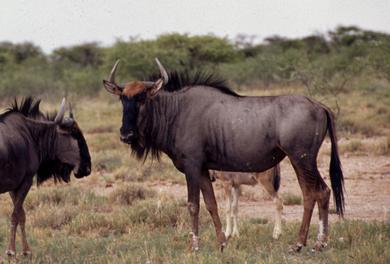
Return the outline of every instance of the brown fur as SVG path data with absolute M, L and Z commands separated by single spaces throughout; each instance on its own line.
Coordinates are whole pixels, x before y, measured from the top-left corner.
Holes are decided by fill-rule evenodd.
M 215 178 L 223 182 L 225 198 L 227 203 L 226 210 L 226 230 L 225 234 L 227 237 L 239 235 L 237 222 L 238 214 L 238 201 L 240 194 L 240 185 L 247 185 L 252 186 L 260 184 L 265 188 L 269 195 L 273 198 L 275 205 L 275 224 L 273 232 L 273 238 L 278 239 L 281 233 L 281 217 L 283 206 L 282 200 L 278 194 L 280 175 L 280 169 L 278 164 L 277 166 L 264 172 L 254 173 L 226 172 L 218 171 L 211 171 L 210 176 L 211 178 Z M 279 177 L 277 185 L 275 183 L 275 177 Z
M 140 81 L 136 81 L 132 82 L 126 83 L 122 93 L 122 95 L 129 97 L 132 97 L 142 92 L 146 89 L 144 83 Z

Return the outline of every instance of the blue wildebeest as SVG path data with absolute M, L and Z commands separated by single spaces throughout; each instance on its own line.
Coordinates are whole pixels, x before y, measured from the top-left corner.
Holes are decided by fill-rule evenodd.
M 103 81 L 105 87 L 109 92 L 119 96 L 123 107 L 122 126 L 120 130 L 120 139 L 131 146 L 132 150 L 138 158 L 145 158 L 149 153 L 158 158 L 161 151 L 165 153 L 171 158 L 175 167 L 186 175 L 188 195 L 188 208 L 190 213 L 192 226 L 192 249 L 198 250 L 198 227 L 200 191 L 202 191 L 206 206 L 212 217 L 221 249 L 226 242 L 218 213 L 216 201 L 208 170 L 247 172 L 261 172 L 273 167 L 287 156 L 293 165 L 303 194 L 304 204 L 303 218 L 297 241 L 291 250 L 298 251 L 306 244 L 312 212 L 316 201 L 319 209 L 319 230 L 314 249 L 319 250 L 326 246 L 328 230 L 328 214 L 330 191 L 317 169 L 317 156 L 320 147 L 328 131 L 331 143 L 330 179 L 338 214 L 343 216 L 344 206 L 343 186 L 344 182 L 338 152 L 334 121 L 331 111 L 325 106 L 304 96 L 297 95 L 248 97 L 240 96 L 228 88 L 224 82 L 210 75 L 198 73 L 192 76 L 175 72 L 168 74 L 162 65 L 156 60 L 160 70 L 161 77 L 151 81 L 136 81 L 119 84 L 115 83 L 115 73 L 119 62 L 114 65 L 108 80 Z
M 215 171 L 216 170 L 210 171 L 211 180 L 217 179 L 222 182 L 226 201 L 226 226 L 225 235 L 227 239 L 231 236 L 239 236 L 238 223 L 238 205 L 240 193 L 240 185 L 246 185 L 253 186 L 261 184 L 272 198 L 275 205 L 275 221 L 273 233 L 273 238 L 278 239 L 282 231 L 282 218 L 283 202 L 278 193 L 280 185 L 280 168 L 279 164 L 273 168 L 264 172 L 250 173 L 229 172 Z
M 31 253 L 26 237 L 25 226 L 26 217 L 23 207 L 24 200 L 33 183 L 33 178 L 36 173 L 38 184 L 54 176 L 55 180 L 69 182 L 72 170 L 77 179 L 91 174 L 91 160 L 87 144 L 81 131 L 73 117 L 72 110 L 69 117 L 64 117 L 65 109 L 65 99 L 63 100 L 59 111 L 53 118 L 43 115 L 39 108 L 40 101 L 35 101 L 29 96 L 19 106 L 17 101 L 4 113 L 0 115 L 0 193 L 9 192 L 13 202 L 14 208 L 11 218 L 11 234 L 9 244 L 6 253 L 10 256 L 15 256 L 15 241 L 17 226 L 21 228 L 23 254 L 27 255 Z

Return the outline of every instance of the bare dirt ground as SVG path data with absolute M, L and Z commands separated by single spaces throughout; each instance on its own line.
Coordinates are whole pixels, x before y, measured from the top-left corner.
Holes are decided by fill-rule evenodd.
M 363 154 L 345 154 L 341 155 L 341 159 L 345 180 L 345 218 L 348 219 L 390 221 L 390 156 L 378 156 Z M 273 222 L 274 208 L 272 200 L 261 186 L 253 186 L 255 187 L 243 186 L 239 204 L 239 215 L 241 219 L 248 218 L 266 218 Z M 288 159 L 284 159 L 281 164 L 281 185 L 279 194 L 288 193 L 301 196 L 301 191 L 297 181 L 296 176 Z M 160 192 L 185 199 L 187 194 L 186 186 L 161 182 L 153 182 L 152 187 Z M 303 212 L 303 205 L 285 205 L 283 211 L 283 219 L 287 221 L 292 221 L 301 220 Z M 326 150 L 319 154 L 318 162 L 320 172 L 330 188 L 329 171 L 329 155 Z M 223 216 L 225 206 L 222 186 L 217 180 L 214 185 L 221 214 Z M 312 222 L 317 222 L 317 207 L 313 214 Z M 334 221 L 338 219 L 337 214 L 330 214 L 330 221 Z M 330 207 L 333 208 L 333 202 L 331 197 L 331 203 Z

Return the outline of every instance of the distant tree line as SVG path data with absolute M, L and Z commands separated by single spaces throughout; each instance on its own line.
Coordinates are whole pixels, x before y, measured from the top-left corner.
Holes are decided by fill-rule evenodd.
M 168 70 L 199 70 L 216 72 L 231 81 L 234 88 L 245 89 L 260 86 L 299 84 L 306 87 L 309 94 L 330 94 L 334 95 L 354 88 L 349 85 L 352 80 L 361 76 L 390 80 L 390 34 L 365 30 L 352 26 L 339 26 L 335 30 L 322 34 L 316 34 L 301 38 L 290 39 L 278 36 L 267 37 L 260 45 L 253 42 L 253 38 L 242 35 L 233 40 L 212 35 L 193 36 L 184 34 L 164 34 L 153 40 L 146 40 L 131 38 L 127 41 L 119 40 L 110 47 L 103 47 L 96 43 L 90 43 L 69 47 L 58 48 L 48 55 L 42 52 L 41 48 L 31 43 L 20 43 L 0 42 L 0 97 L 5 97 L 26 94 L 62 94 L 95 95 L 102 89 L 101 81 L 108 73 L 115 60 L 119 58 L 122 60 L 117 79 L 125 80 L 136 79 L 146 79 L 149 75 L 158 72 L 153 58 L 158 57 Z

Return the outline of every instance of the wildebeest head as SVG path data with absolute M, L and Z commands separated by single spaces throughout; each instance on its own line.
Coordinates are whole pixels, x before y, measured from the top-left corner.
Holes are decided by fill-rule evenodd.
M 137 118 L 140 106 L 144 102 L 146 97 L 153 97 L 164 85 L 168 83 L 168 73 L 156 57 L 156 62 L 160 70 L 160 77 L 156 82 L 148 81 L 135 81 L 122 84 L 117 84 L 115 81 L 115 75 L 119 61 L 119 60 L 115 63 L 107 80 L 103 80 L 104 86 L 108 92 L 119 96 L 123 106 L 122 125 L 120 132 L 120 140 L 128 144 L 134 143 L 137 139 Z
M 25 97 L 19 104 L 15 98 L 14 102 L 3 115 L 14 113 L 22 114 L 24 116 L 34 124 L 32 131 L 37 135 L 42 134 L 41 139 L 37 141 L 37 146 L 40 150 L 41 162 L 37 172 L 37 183 L 40 184 L 53 177 L 57 181 L 62 181 L 69 182 L 71 173 L 73 170 L 76 177 L 80 178 L 89 174 L 91 170 L 91 162 L 87 144 L 82 133 L 75 120 L 69 104 L 69 117 L 64 117 L 64 108 L 65 100 L 62 104 L 59 112 L 54 114 L 45 114 L 40 111 L 40 100 L 35 100 L 31 97 Z M 43 126 L 46 132 L 38 131 L 36 127 Z
M 69 180 L 70 171 L 73 171 L 76 178 L 81 178 L 90 174 L 91 170 L 91 160 L 87 144 L 82 132 L 74 118 L 70 104 L 69 117 L 64 117 L 65 107 L 65 100 L 63 100 L 60 110 L 54 119 L 57 126 L 57 137 L 55 149 L 55 158 L 58 163 L 51 163 L 55 165 L 53 169 L 55 170 L 54 173 L 61 175 L 62 179 L 65 181 Z

